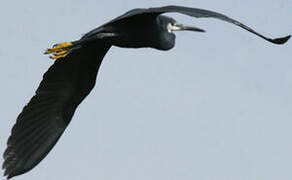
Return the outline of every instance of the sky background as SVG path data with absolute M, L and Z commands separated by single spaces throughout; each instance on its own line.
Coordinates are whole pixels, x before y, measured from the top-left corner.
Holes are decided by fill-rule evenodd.
M 280 46 L 269 43 L 233 25 L 215 19 L 197 19 L 175 14 L 167 14 L 180 22 L 204 28 L 208 33 L 177 32 L 176 46 L 169 51 L 159 51 L 152 49 L 124 49 L 112 47 L 105 57 L 100 70 L 95 88 L 77 110 L 70 124 L 56 146 L 42 162 L 30 172 L 14 178 L 16 180 L 84 180 L 213 180 L 292 180 L 292 152 L 292 92 L 292 41 Z M 33 95 L 44 73 L 53 62 L 41 53 L 48 47 L 57 42 L 76 40 L 90 30 L 136 7 L 152 7 L 172 4 L 209 9 L 223 13 L 250 26 L 259 32 L 272 37 L 283 36 L 292 33 L 292 0 L 268 0 L 264 1 L 244 0 L 222 0 L 218 1 L 194 0 L 171 1 L 143 0 L 94 0 L 72 1 L 66 0 L 34 1 L 30 0 L 22 1 L 11 0 L 0 2 L 0 40 L 0 80 L 1 84 L 0 103 L 0 145 L 2 154 L 6 147 L 6 141 L 18 114 Z

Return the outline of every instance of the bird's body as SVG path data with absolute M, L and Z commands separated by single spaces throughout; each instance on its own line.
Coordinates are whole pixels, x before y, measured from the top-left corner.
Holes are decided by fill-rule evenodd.
M 148 47 L 160 50 L 169 50 L 175 45 L 175 36 L 173 31 L 182 30 L 188 30 L 200 32 L 205 32 L 201 29 L 180 24 L 170 17 L 159 15 L 166 12 L 176 12 L 195 17 L 211 17 L 219 19 L 235 24 L 264 39 L 273 43 L 282 44 L 286 42 L 290 36 L 282 38 L 274 39 L 267 38 L 241 23 L 226 16 L 218 13 L 206 10 L 176 6 L 166 6 L 166 7 L 132 10 L 101 26 L 85 34 L 80 40 L 58 44 L 46 51 L 47 54 L 53 54 L 52 58 L 57 60 L 55 62 L 44 75 L 36 93 L 25 107 L 18 117 L 7 143 L 7 148 L 4 154 L 4 160 L 3 167 L 8 178 L 25 173 L 34 167 L 46 156 L 56 143 L 69 123 L 77 107 L 93 88 L 95 84 L 97 73 L 103 58 L 111 46 L 131 48 L 137 48 Z
M 174 19 L 161 15 L 157 17 L 148 17 L 142 18 L 144 17 L 130 18 L 125 20 L 121 20 L 117 21 L 104 25 L 99 28 L 93 30 L 83 36 L 80 41 L 84 40 L 85 41 L 91 39 L 95 41 L 97 36 L 98 39 L 105 39 L 112 45 L 125 48 L 137 48 L 150 47 L 155 48 L 161 50 L 167 50 L 173 48 L 174 44 L 175 35 L 171 33 L 166 33 L 168 32 L 167 27 L 167 22 L 175 22 Z

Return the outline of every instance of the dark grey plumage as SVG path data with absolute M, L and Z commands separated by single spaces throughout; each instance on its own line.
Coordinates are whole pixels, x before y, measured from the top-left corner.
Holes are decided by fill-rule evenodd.
M 76 108 L 94 87 L 98 70 L 103 58 L 112 45 L 122 47 L 131 48 L 150 47 L 161 50 L 167 50 L 172 48 L 175 43 L 175 36 L 172 31 L 181 30 L 188 30 L 200 32 L 205 32 L 202 29 L 178 24 L 174 19 L 160 14 L 170 12 L 180 13 L 194 17 L 215 18 L 234 24 L 270 42 L 277 44 L 284 44 L 290 37 L 290 35 L 282 38 L 270 39 L 256 32 L 247 26 L 222 14 L 206 10 L 200 9 L 177 6 L 167 6 L 165 7 L 142 9 L 134 9 L 95 29 L 84 35 L 80 40 L 72 42 L 57 44 L 54 48 L 48 49 L 46 53 L 53 54 L 52 58 L 57 59 L 45 74 L 35 94 L 19 115 L 7 143 L 7 148 L 3 156 L 4 158 L 3 169 L 5 169 L 5 177 L 10 178 L 25 173 L 34 167 L 46 156 L 56 143 L 71 120 Z

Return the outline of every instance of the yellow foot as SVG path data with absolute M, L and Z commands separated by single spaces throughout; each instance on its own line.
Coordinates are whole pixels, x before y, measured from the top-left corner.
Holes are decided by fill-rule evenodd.
M 61 58 L 67 56 L 69 54 L 71 46 L 72 46 L 72 43 L 70 42 L 64 42 L 62 43 L 56 44 L 51 48 L 47 49 L 44 54 L 53 54 L 53 56 L 50 56 L 50 58 L 55 59 Z
M 61 51 L 68 49 L 68 47 L 72 46 L 72 43 L 70 42 L 62 42 L 64 43 L 55 44 L 53 47 L 53 48 L 46 49 L 48 50 L 44 53 L 47 54 L 53 53 Z

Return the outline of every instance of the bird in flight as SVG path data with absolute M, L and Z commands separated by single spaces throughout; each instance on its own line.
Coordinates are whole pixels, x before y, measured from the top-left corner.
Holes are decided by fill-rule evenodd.
M 164 13 L 179 13 L 198 18 L 214 18 L 228 22 L 238 26 L 256 35 L 265 40 L 275 44 L 284 44 L 290 37 L 290 35 L 285 37 L 272 39 L 264 36 L 238 21 L 219 13 L 207 10 L 201 9 L 178 6 L 166 6 L 162 7 L 143 9 L 134 9 L 85 34 L 80 40 L 69 42 L 59 43 L 48 49 L 44 54 L 51 54 L 51 58 L 56 60 L 44 75 L 42 80 L 35 94 L 19 115 L 16 122 L 11 131 L 11 134 L 7 142 L 7 148 L 4 153 L 4 162 L 2 168 L 5 170 L 4 175 L 8 179 L 21 174 L 25 173 L 35 167 L 50 151 L 54 146 L 70 122 L 73 115 L 77 107 L 93 88 L 95 84 L 97 73 L 103 58 L 111 46 L 115 46 L 127 48 L 136 48 L 149 47 L 161 50 L 168 50 L 174 47 L 175 41 L 175 36 L 174 31 L 185 31 L 206 32 L 198 27 L 182 25 L 170 17 L 162 15 Z

